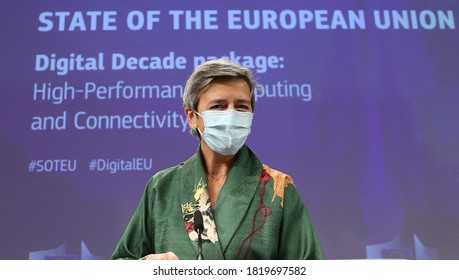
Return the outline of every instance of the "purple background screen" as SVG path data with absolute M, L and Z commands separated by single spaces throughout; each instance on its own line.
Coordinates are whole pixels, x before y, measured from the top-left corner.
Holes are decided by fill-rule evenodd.
M 459 44 L 458 27 L 459 5 L 457 1 L 243 1 L 72 1 L 21 1 L 3 1 L 0 11 L 1 33 L 0 102 L 1 125 L 0 136 L 0 259 L 30 259 L 41 253 L 46 258 L 109 258 L 137 205 L 148 179 L 156 172 L 188 159 L 197 149 L 198 141 L 189 135 L 182 107 L 181 93 L 185 82 L 197 63 L 209 58 L 227 56 L 253 69 L 259 83 L 253 130 L 247 142 L 265 164 L 290 174 L 307 205 L 326 256 L 330 259 L 389 257 L 455 259 L 459 258 Z

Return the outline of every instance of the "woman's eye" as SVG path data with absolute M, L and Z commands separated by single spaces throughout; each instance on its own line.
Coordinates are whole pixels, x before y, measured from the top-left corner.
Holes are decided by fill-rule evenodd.
M 223 107 L 219 104 L 214 104 L 216 105 L 212 105 L 210 108 L 211 110 L 214 109 L 220 109 Z

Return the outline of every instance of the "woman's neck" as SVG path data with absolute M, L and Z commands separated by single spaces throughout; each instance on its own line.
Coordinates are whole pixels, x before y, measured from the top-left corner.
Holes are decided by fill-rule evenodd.
M 229 172 L 236 157 L 236 155 L 225 156 L 217 153 L 210 149 L 203 140 L 201 143 L 201 150 L 204 161 L 207 177 L 209 196 L 211 203 L 212 207 L 215 207 L 218 199 L 219 194 L 225 183 Z
M 223 176 L 228 174 L 230 170 L 235 159 L 236 155 L 232 155 L 226 156 L 219 154 L 210 149 L 204 141 L 203 141 L 201 145 L 201 149 L 204 160 L 207 175 L 214 179 L 218 179 Z

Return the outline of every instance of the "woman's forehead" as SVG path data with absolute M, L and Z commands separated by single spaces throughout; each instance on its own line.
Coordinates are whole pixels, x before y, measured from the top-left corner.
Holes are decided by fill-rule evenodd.
M 241 99 L 250 98 L 250 89 L 248 83 L 243 79 L 234 79 L 230 80 L 220 80 L 214 81 L 208 85 L 204 91 L 200 94 L 200 98 L 218 98 L 218 96 L 229 98 L 237 98 Z

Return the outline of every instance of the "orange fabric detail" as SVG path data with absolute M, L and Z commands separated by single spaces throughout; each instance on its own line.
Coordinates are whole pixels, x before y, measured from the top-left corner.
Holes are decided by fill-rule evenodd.
M 273 186 L 274 194 L 272 198 L 272 203 L 276 197 L 276 196 L 280 197 L 281 201 L 281 205 L 283 208 L 284 198 L 284 189 L 290 184 L 294 185 L 293 180 L 290 176 L 277 170 L 273 169 L 272 169 L 268 166 L 263 164 L 263 169 L 265 169 L 268 174 L 272 177 L 274 182 Z

